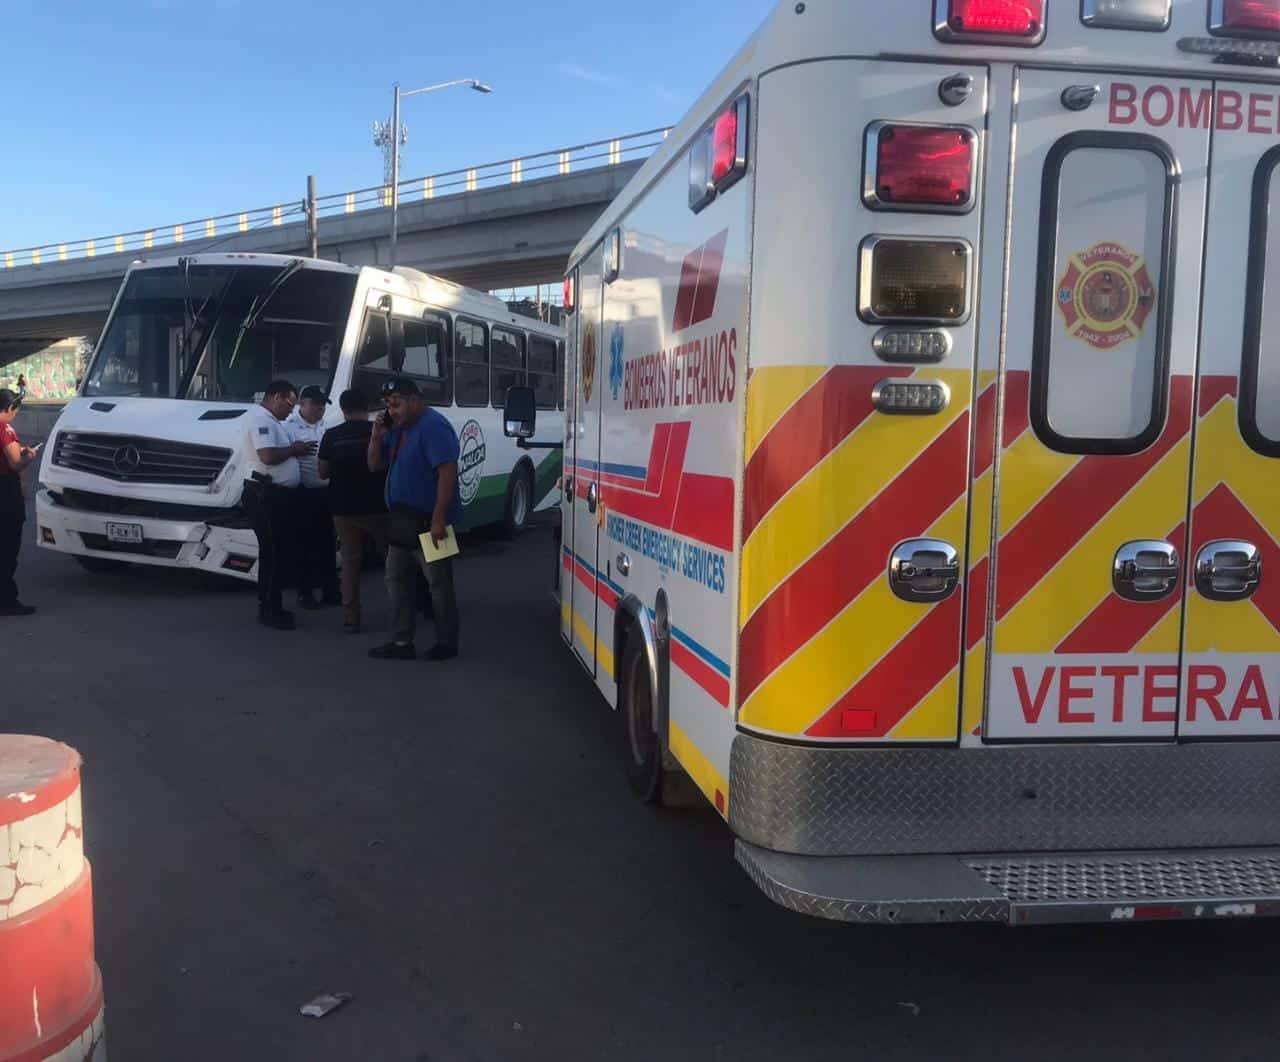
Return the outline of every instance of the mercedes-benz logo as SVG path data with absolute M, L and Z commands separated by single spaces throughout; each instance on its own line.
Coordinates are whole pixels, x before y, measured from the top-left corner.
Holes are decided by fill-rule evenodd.
M 118 448 L 115 452 L 112 459 L 115 470 L 120 473 L 125 475 L 134 473 L 138 471 L 142 461 L 140 451 L 135 445 L 127 444 Z

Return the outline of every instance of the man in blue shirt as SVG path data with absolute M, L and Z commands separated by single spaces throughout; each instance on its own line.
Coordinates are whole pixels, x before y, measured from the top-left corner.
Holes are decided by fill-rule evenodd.
M 426 563 L 416 536 L 427 530 L 438 544 L 446 538 L 448 526 L 456 526 L 463 517 L 457 477 L 459 442 L 451 425 L 441 413 L 425 404 L 417 385 L 409 378 L 392 378 L 381 388 L 387 410 L 375 420 L 366 458 L 371 472 L 387 471 L 386 493 L 389 545 L 385 576 L 392 607 L 392 640 L 369 652 L 374 659 L 415 659 L 415 572 L 420 564 L 431 590 L 437 643 L 423 655 L 425 659 L 438 662 L 457 656 L 459 623 L 453 578 L 453 558 Z

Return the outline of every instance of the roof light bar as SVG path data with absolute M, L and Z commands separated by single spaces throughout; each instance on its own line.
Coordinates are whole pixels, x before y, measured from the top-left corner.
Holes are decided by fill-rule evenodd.
M 1081 21 L 1091 28 L 1114 29 L 1127 29 L 1154 32 L 1159 32 L 1169 29 L 1171 14 L 1171 0 L 1082 0 L 1081 11 Z
M 1045 0 L 935 0 L 934 33 L 941 40 L 951 42 L 988 43 L 1019 46 L 1036 46 L 1043 40 L 1045 27 Z

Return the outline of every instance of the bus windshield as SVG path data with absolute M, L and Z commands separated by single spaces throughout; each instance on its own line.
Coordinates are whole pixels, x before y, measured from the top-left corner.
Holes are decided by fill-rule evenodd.
M 306 268 L 299 258 L 285 265 L 181 263 L 171 268 L 137 270 L 131 275 L 95 354 L 83 392 L 88 396 L 153 397 L 250 402 L 276 377 L 288 378 L 300 388 L 312 384 L 329 386 L 354 297 L 355 274 Z

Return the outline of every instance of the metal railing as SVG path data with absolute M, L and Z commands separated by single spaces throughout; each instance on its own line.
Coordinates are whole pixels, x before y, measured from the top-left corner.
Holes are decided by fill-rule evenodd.
M 402 209 L 414 201 L 468 194 L 494 187 L 611 166 L 647 157 L 663 142 L 670 131 L 669 126 L 618 137 L 406 180 L 399 183 L 399 202 Z M 181 245 L 190 241 L 231 240 L 242 234 L 266 230 L 307 219 L 308 205 L 305 198 L 258 208 L 99 237 L 0 251 L 0 268 L 10 269 Z M 391 207 L 391 185 L 385 184 L 316 198 L 316 217 L 320 219 Z

